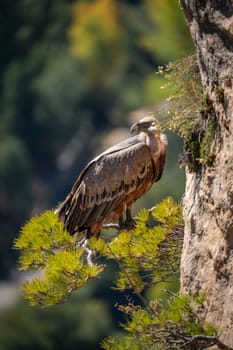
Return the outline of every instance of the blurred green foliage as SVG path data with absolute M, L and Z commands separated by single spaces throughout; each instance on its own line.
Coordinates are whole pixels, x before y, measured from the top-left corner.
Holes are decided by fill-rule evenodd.
M 10 311 L 0 313 L 0 320 L 1 325 L 0 332 L 0 345 L 2 350 L 55 350 L 62 350 L 66 349 L 73 350 L 77 348 L 95 350 L 99 349 L 99 344 L 102 339 L 111 332 L 112 327 L 112 323 L 110 311 L 105 300 L 95 297 L 89 298 L 85 296 L 81 297 L 75 295 L 70 302 L 63 305 L 56 306 L 50 309 L 32 308 L 22 301 L 18 302 Z
M 99 0 L 88 1 L 74 0 L 22 0 L 10 2 L 2 2 L 0 6 L 1 19 L 0 24 L 1 55 L 0 64 L 0 216 L 1 230 L 0 259 L 0 278 L 7 278 L 15 264 L 16 252 L 11 250 L 12 242 L 19 228 L 26 218 L 56 205 L 58 200 L 62 200 L 84 164 L 95 152 L 107 132 L 117 126 L 129 125 L 128 113 L 147 104 L 153 108 L 167 93 L 159 88 L 165 82 L 161 76 L 155 75 L 156 67 L 181 56 L 192 46 L 182 13 L 176 0 L 113 1 Z M 28 342 L 27 348 L 36 348 L 35 339 L 40 338 L 39 330 L 44 331 L 44 320 L 37 317 L 35 313 L 25 311 L 22 303 L 20 312 L 30 314 L 21 332 L 20 321 L 15 325 L 19 309 L 13 310 L 7 315 L 2 315 L 1 324 L 3 331 L 5 322 L 9 324 L 8 331 L 0 333 L 0 343 L 4 350 L 26 348 L 13 340 L 18 336 L 22 342 Z M 173 195 L 177 200 L 181 197 L 184 187 L 184 181 L 177 165 L 177 154 L 181 149 L 181 142 L 176 136 L 169 133 L 169 154 L 164 176 L 158 186 L 146 196 L 143 206 L 148 206 L 168 195 Z M 56 325 L 61 333 L 63 317 L 54 317 Z M 49 345 L 51 349 L 67 348 L 57 343 L 52 339 Z M 109 290 L 105 295 L 106 303 L 113 297 Z M 34 339 L 31 334 L 35 331 L 39 333 Z M 137 204 L 136 212 L 143 204 Z M 30 329 L 35 321 L 35 330 Z M 79 346 L 86 349 L 87 345 L 83 344 Z
M 28 196 L 27 190 L 29 186 L 30 174 L 30 162 L 28 152 L 22 140 L 15 137 L 5 137 L 0 143 L 1 152 L 0 153 L 0 194 L 1 192 L 0 200 L 0 204 L 4 213 L 7 213 L 10 207 L 13 213 L 22 212 L 26 205 L 27 204 Z M 21 185 L 20 191 L 18 191 L 18 185 L 16 179 Z
M 184 52 L 190 50 L 192 47 L 189 31 L 187 31 L 187 26 L 184 20 L 183 13 L 178 8 L 178 1 L 176 0 L 165 1 L 153 0 L 145 0 L 147 10 L 150 14 L 153 22 L 156 28 L 155 33 L 151 32 L 146 41 L 151 50 L 155 53 L 159 60 L 166 61 L 173 61 L 183 56 Z

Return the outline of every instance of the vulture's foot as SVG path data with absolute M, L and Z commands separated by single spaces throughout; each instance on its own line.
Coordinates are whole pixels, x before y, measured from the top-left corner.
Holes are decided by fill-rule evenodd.
M 123 222 L 122 217 L 120 217 L 119 222 L 119 229 L 120 231 L 125 230 L 131 230 L 135 228 L 135 221 L 131 214 L 131 213 L 130 209 L 127 209 L 126 212 L 126 218 Z
M 123 229 L 132 230 L 135 228 L 135 221 L 132 217 L 131 219 L 126 219 L 123 226 L 125 228 Z

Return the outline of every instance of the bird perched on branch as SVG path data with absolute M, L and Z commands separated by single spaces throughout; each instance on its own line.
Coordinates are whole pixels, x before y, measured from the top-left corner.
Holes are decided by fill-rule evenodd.
M 166 157 L 167 141 L 166 136 L 162 133 L 158 122 L 153 116 L 147 116 L 132 125 L 130 131 L 136 135 L 111 147 L 88 163 L 79 176 L 65 200 L 56 211 L 69 233 L 73 234 L 77 232 L 86 231 L 86 238 L 93 236 L 98 237 L 103 225 L 119 220 L 119 227 L 126 225 L 132 220 L 131 213 L 131 209 L 135 201 L 146 193 L 156 181 L 160 179 L 163 171 Z M 125 220 L 123 217 L 125 213 Z

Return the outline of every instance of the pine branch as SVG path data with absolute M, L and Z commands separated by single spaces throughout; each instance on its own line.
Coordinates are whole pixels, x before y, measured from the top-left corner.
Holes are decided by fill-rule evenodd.
M 131 287 L 139 299 L 145 307 L 153 313 L 154 313 L 154 311 L 150 306 L 150 305 L 146 299 L 144 297 L 138 290 L 137 287 L 132 281 L 129 275 L 123 265 L 122 265 L 120 260 L 118 259 L 117 258 L 113 252 L 110 247 L 110 245 L 108 245 L 108 248 L 111 254 L 115 260 L 117 262 L 120 269 L 126 277 Z
M 233 350 L 233 348 L 229 347 L 225 345 L 215 336 L 197 335 L 195 335 L 191 337 L 186 342 L 179 346 L 182 348 L 187 349 L 193 349 L 194 347 L 197 348 L 206 349 L 214 345 L 216 345 L 222 350 Z M 176 334 L 178 337 L 182 335 Z
M 178 267 L 177 260 L 179 249 L 180 241 L 175 238 L 177 225 L 181 225 L 181 208 L 171 198 L 167 198 L 148 211 L 144 209 L 135 217 L 135 226 L 121 231 L 107 244 L 104 239 L 91 238 L 88 243 L 88 247 L 99 252 L 100 256 L 116 260 L 119 266 L 119 275 L 117 279 L 117 287 L 123 290 L 131 288 L 146 307 L 152 312 L 149 304 L 140 292 L 147 286 L 167 280 Z M 32 281 L 28 281 L 23 287 L 27 297 L 32 305 L 40 304 L 44 306 L 48 306 L 67 301 L 72 292 L 87 284 L 89 280 L 100 274 L 107 266 L 99 265 L 87 266 L 85 256 L 85 250 L 77 236 L 72 236 L 67 232 L 55 213 L 51 211 L 47 211 L 42 214 L 33 218 L 23 226 L 19 237 L 15 242 L 15 248 L 22 250 L 19 261 L 21 269 L 25 270 L 32 269 L 36 270 L 41 269 L 45 270 L 43 276 Z M 149 215 L 162 223 L 154 226 L 148 226 Z M 108 224 L 107 228 L 113 227 L 120 229 L 118 224 Z

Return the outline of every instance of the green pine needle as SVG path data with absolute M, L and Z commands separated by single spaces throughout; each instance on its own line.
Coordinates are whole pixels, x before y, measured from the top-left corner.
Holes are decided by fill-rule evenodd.
M 94 237 L 89 240 L 88 247 L 106 259 L 113 259 L 119 264 L 119 272 L 116 278 L 116 288 L 121 290 L 132 289 L 138 294 L 146 287 L 167 279 L 171 274 L 178 273 L 180 252 L 182 239 L 182 216 L 180 206 L 170 197 L 158 204 L 150 211 L 145 209 L 141 210 L 136 218 L 136 224 L 134 229 L 123 231 L 107 242 L 102 238 L 97 239 Z M 65 302 L 73 292 L 87 284 L 91 278 L 98 276 L 105 268 L 105 266 L 96 264 L 89 266 L 86 261 L 85 250 L 77 245 L 77 236 L 72 236 L 65 230 L 64 225 L 53 211 L 48 211 L 34 217 L 22 227 L 19 237 L 15 240 L 14 247 L 20 250 L 19 269 L 24 270 L 32 269 L 36 271 L 43 271 L 41 277 L 25 283 L 23 289 L 27 297 L 32 305 L 50 306 L 59 303 Z M 151 226 L 151 217 L 158 222 Z

